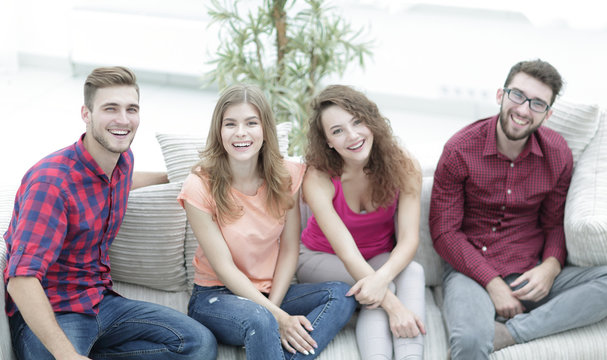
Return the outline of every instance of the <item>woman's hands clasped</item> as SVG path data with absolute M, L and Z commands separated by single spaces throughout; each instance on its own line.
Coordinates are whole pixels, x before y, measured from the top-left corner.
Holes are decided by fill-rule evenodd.
M 404 306 L 400 301 L 388 288 L 390 281 L 377 272 L 367 276 L 355 283 L 346 295 L 355 297 L 360 304 L 366 306 L 369 310 L 382 306 L 389 316 L 389 321 L 391 332 L 395 337 L 404 338 L 410 338 L 418 336 L 420 333 L 424 335 L 426 334 L 425 326 L 419 317 Z
M 376 272 L 374 274 L 364 277 L 353 285 L 345 296 L 354 296 L 357 301 L 362 305 L 364 305 L 368 308 L 371 309 L 379 307 L 383 301 L 387 291 L 390 280 L 383 277 Z

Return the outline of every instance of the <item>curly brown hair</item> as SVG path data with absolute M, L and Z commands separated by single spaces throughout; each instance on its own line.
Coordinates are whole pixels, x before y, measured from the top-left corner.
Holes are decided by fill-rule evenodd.
M 379 206 L 386 207 L 392 202 L 398 191 L 402 191 L 406 193 L 417 192 L 421 184 L 421 175 L 412 158 L 402 149 L 394 135 L 388 119 L 381 115 L 376 104 L 370 100 L 362 93 L 350 87 L 342 85 L 332 85 L 327 87 L 311 101 L 311 115 L 308 122 L 308 130 L 307 134 L 308 142 L 305 152 L 305 160 L 308 165 L 325 172 L 333 177 L 342 175 L 344 162 L 341 156 L 327 144 L 327 138 L 323 128 L 322 117 L 323 111 L 331 106 L 336 105 L 364 123 L 373 133 L 374 141 L 369 158 L 364 170 L 373 185 L 371 189 L 372 201 Z
M 255 86 L 243 84 L 237 84 L 229 87 L 223 91 L 215 107 L 205 149 L 200 153 L 201 159 L 192 170 L 203 179 L 208 178 L 211 193 L 216 204 L 217 214 L 213 220 L 225 223 L 235 220 L 242 215 L 242 208 L 237 204 L 230 191 L 232 176 L 227 153 L 222 143 L 221 130 L 225 111 L 231 106 L 236 104 L 247 103 L 255 107 L 259 112 L 263 133 L 264 143 L 260 151 L 258 161 L 258 173 L 264 180 L 267 188 L 266 205 L 269 213 L 279 219 L 283 217 L 287 210 L 294 206 L 294 202 L 291 196 L 292 179 L 285 166 L 279 149 L 276 126 L 271 108 L 262 90 Z

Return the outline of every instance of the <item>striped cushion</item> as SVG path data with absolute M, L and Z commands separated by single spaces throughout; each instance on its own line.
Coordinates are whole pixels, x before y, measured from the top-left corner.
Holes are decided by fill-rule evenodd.
M 184 255 L 184 244 L 186 225 L 185 211 L 180 206 L 176 199 L 181 187 L 181 183 L 169 183 L 141 188 L 132 191 L 130 195 L 126 213 L 119 232 L 110 249 L 111 271 L 113 279 L 156 289 L 170 291 L 182 291 L 187 289 Z
M 545 123 L 546 126 L 556 131 L 563 136 L 572 152 L 574 163 L 575 165 L 579 158 L 594 136 L 598 128 L 600 108 L 596 105 L 584 105 L 571 103 L 558 99 L 553 106 L 553 114 Z
M 568 254 L 568 261 L 575 265 L 582 266 L 607 265 L 607 112 L 604 111 L 598 132 L 579 160 L 574 172 L 566 202 L 564 223 Z

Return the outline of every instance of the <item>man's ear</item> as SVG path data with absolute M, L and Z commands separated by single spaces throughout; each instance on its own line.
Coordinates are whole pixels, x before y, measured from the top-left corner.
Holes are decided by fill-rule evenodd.
M 88 125 L 90 122 L 90 111 L 86 105 L 83 105 L 81 108 L 81 116 L 83 121 Z
M 496 96 L 496 101 L 498 105 L 501 105 L 503 98 L 503 97 L 505 93 L 503 89 L 501 88 L 500 87 L 497 91 Z
M 553 109 L 551 107 L 547 112 L 543 122 L 544 125 L 546 123 L 553 113 Z

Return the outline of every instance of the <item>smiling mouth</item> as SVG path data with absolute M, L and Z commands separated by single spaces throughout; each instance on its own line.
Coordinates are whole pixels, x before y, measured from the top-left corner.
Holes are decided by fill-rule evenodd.
M 524 126 L 530 123 L 531 122 L 527 120 L 519 117 L 514 116 L 516 115 L 511 115 L 511 119 L 512 119 L 514 123 L 520 126 Z
M 252 142 L 240 142 L 236 143 L 233 143 L 232 146 L 240 149 L 247 148 L 251 146 L 252 144 Z
M 355 150 L 359 149 L 364 145 L 365 141 L 364 139 L 354 145 L 347 148 L 347 149 L 351 150 Z
M 125 136 L 129 134 L 130 132 L 129 130 L 117 129 L 111 129 L 113 130 L 108 130 L 112 135 L 119 136 Z

